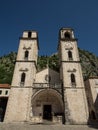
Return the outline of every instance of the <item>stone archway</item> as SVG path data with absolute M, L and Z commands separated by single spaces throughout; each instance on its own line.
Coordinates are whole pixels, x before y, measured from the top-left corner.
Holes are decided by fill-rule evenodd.
M 62 123 L 62 121 L 64 109 L 62 98 L 60 94 L 60 92 L 59 94 L 56 90 L 52 89 L 44 89 L 46 90 L 41 90 L 36 93 L 32 98 L 32 121 L 35 122 L 44 122 L 42 121 L 47 120 L 53 122 L 57 122 Z

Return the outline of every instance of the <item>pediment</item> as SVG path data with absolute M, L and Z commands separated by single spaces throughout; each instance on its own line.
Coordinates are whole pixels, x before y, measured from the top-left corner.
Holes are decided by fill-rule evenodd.
M 41 71 L 36 74 L 35 83 L 54 83 L 52 84 L 56 83 L 60 83 L 60 74 L 57 72 L 49 68 L 47 68 Z

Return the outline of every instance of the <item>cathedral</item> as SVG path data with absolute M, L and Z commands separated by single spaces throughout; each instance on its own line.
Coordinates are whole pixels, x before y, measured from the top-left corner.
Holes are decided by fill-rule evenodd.
M 38 39 L 38 33 L 35 31 L 30 30 L 28 31 L 24 31 L 22 37 L 20 37 L 19 46 L 14 71 L 11 87 L 8 101 L 4 119 L 4 122 L 25 122 L 40 123 L 44 123 L 45 121 L 53 123 L 64 124 L 86 124 L 90 121 L 97 120 L 98 118 L 98 103 L 97 99 L 98 87 L 98 77 L 91 77 L 86 81 L 84 83 L 82 72 L 79 56 L 78 48 L 77 43 L 77 38 L 75 38 L 74 31 L 72 28 L 61 28 L 59 31 L 58 46 L 59 63 L 60 65 L 59 72 L 57 72 L 48 67 L 48 66 L 44 69 L 38 72 L 37 69 L 37 62 L 39 46 Z

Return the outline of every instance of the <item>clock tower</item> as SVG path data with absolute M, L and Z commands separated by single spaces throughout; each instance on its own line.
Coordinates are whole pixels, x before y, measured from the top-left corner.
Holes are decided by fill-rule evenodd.
M 8 103 L 6 112 L 4 121 L 7 122 L 19 122 L 30 121 L 31 103 L 31 99 L 33 92 L 33 85 L 36 74 L 37 59 L 38 55 L 38 35 L 36 31 L 31 30 L 29 31 L 24 31 L 22 37 L 20 39 L 19 47 L 16 62 L 13 77 L 11 87 Z
M 78 50 L 77 44 L 77 40 L 74 35 L 74 30 L 70 28 L 61 28 L 59 32 L 59 43 L 58 47 L 60 63 L 60 77 L 63 85 L 63 92 L 64 98 L 63 96 L 64 102 L 65 123 L 74 124 L 83 124 L 87 123 L 88 115 L 88 111 L 86 99 L 84 84 L 83 79 L 81 67 Z

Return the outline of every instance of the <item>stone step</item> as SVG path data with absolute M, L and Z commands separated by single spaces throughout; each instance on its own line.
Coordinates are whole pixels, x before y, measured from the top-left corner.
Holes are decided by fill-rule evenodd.
M 94 125 L 62 125 L 60 124 L 56 125 L 58 124 L 53 125 L 49 124 L 51 125 L 47 124 L 37 124 L 35 125 L 29 122 L 30 123 L 25 122 L 27 123 L 0 123 L 0 130 L 98 130 L 98 125 L 92 126 Z

